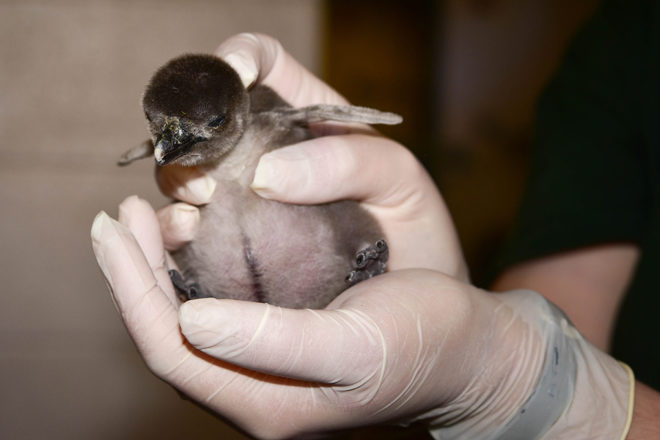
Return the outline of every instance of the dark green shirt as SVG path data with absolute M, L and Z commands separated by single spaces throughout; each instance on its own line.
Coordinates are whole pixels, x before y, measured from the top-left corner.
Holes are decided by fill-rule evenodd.
M 613 351 L 614 356 L 630 365 L 639 379 L 660 390 L 660 1 L 621 0 L 613 1 L 606 0 L 569 47 L 561 67 L 545 91 L 539 104 L 529 184 L 515 229 L 498 265 L 500 270 L 514 263 L 554 253 L 591 245 L 616 242 L 634 242 L 641 248 L 641 258 L 623 304 L 615 332 Z

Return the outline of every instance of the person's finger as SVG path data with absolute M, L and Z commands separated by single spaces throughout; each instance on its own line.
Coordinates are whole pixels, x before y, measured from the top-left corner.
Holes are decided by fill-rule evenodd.
M 162 193 L 175 199 L 195 205 L 201 205 L 209 203 L 215 190 L 217 183 L 212 177 L 196 167 L 190 167 L 175 165 L 170 165 L 162 167 L 156 167 L 156 179 Z
M 165 248 L 171 251 L 178 250 L 193 239 L 197 231 L 199 225 L 200 217 L 199 209 L 195 206 L 184 203 L 175 203 L 164 206 L 157 211 L 157 217 L 159 222 Z
M 177 324 L 177 311 L 170 299 L 159 286 L 153 271 L 135 238 L 125 226 L 109 217 L 104 211 L 95 218 L 91 233 L 93 248 L 98 263 L 107 281 L 116 305 L 138 349 L 153 372 L 162 377 L 171 373 L 172 366 L 189 357 L 188 349 L 183 345 Z
M 389 267 L 395 269 L 414 267 L 434 269 L 467 280 L 467 271 L 460 246 L 451 217 L 431 178 L 412 154 L 394 141 L 378 136 L 359 134 L 348 134 L 314 139 L 273 151 L 262 156 L 257 167 L 252 185 L 253 190 L 263 197 L 289 203 L 316 204 L 346 199 L 358 200 L 380 221 L 391 248 Z M 421 231 L 428 231 L 422 237 Z
M 375 374 L 380 367 L 384 350 L 377 325 L 364 315 L 347 311 L 319 311 L 286 309 L 262 303 L 255 303 L 232 300 L 201 299 L 187 302 L 180 308 L 179 320 L 182 331 L 187 340 L 198 349 L 214 357 L 239 366 L 271 375 L 288 377 L 299 380 L 326 383 L 340 386 L 354 384 L 366 376 L 365 370 Z M 351 358 L 351 364 L 328 361 Z
M 420 164 L 409 151 L 390 139 L 378 136 L 359 134 L 347 134 L 313 139 L 266 153 L 260 158 L 251 187 L 261 196 L 267 198 L 276 198 L 281 201 L 310 204 L 342 199 L 352 199 L 359 200 L 366 204 L 382 206 L 398 206 L 408 196 L 412 186 L 426 185 L 429 179 Z
M 441 309 L 436 293 L 445 291 L 444 301 L 455 296 L 441 282 L 436 281 L 435 272 L 415 270 L 384 274 L 354 286 L 339 297 L 324 310 L 301 310 L 287 309 L 266 304 L 233 300 L 202 299 L 185 302 L 179 310 L 179 321 L 183 335 L 195 347 L 216 358 L 253 370 L 268 374 L 341 387 L 350 387 L 358 384 L 366 389 L 377 390 L 383 378 L 380 374 L 396 353 L 388 353 L 389 348 L 398 346 L 397 338 L 409 339 L 408 330 L 417 328 L 416 320 L 421 312 L 432 307 Z M 451 316 L 443 321 L 448 328 L 454 320 Z M 430 284 L 432 288 L 430 293 L 421 288 Z M 421 291 L 424 301 L 417 298 Z
M 177 311 L 158 284 L 149 263 L 132 234 L 124 225 L 111 219 L 106 213 L 100 212 L 95 219 L 91 231 L 93 248 L 99 265 L 106 279 L 115 303 L 130 334 L 146 363 L 154 373 L 202 404 L 225 416 L 253 434 L 261 436 L 271 436 L 280 431 L 283 438 L 299 432 L 297 427 L 288 425 L 284 422 L 300 414 L 300 404 L 304 406 L 305 421 L 301 425 L 322 423 L 325 409 L 315 407 L 310 384 L 299 383 L 286 379 L 271 377 L 231 365 L 201 353 L 186 343 L 179 330 Z
M 238 72 L 246 86 L 257 82 L 271 87 L 284 99 L 295 107 L 319 103 L 334 104 L 346 104 L 347 100 L 311 73 L 285 51 L 279 41 L 267 35 L 256 33 L 241 33 L 230 38 L 224 42 L 216 49 L 215 53 L 229 63 Z
M 149 203 L 135 196 L 130 196 L 123 201 L 119 206 L 119 213 L 118 218 L 119 222 L 128 228 L 136 239 L 150 266 L 151 267 L 160 287 L 174 305 L 179 305 L 169 277 L 165 250 L 163 246 L 163 241 L 154 212 Z
M 351 287 L 323 310 L 292 310 L 265 304 L 232 300 L 203 299 L 186 302 L 179 310 L 179 321 L 183 335 L 195 347 L 216 358 L 250 369 L 273 375 L 335 386 L 339 389 L 358 385 L 364 389 L 376 392 L 387 378 L 382 376 L 383 371 L 399 371 L 404 377 L 411 364 L 401 363 L 401 353 L 413 353 L 417 344 L 429 345 L 436 348 L 437 341 L 443 340 L 447 347 L 454 347 L 457 340 L 447 341 L 451 334 L 461 334 L 474 327 L 465 317 L 474 309 L 474 295 L 466 294 L 463 284 L 437 272 L 425 270 L 402 270 L 381 275 Z M 419 320 L 424 316 L 435 316 L 437 321 Z M 406 386 L 397 382 L 393 387 Z

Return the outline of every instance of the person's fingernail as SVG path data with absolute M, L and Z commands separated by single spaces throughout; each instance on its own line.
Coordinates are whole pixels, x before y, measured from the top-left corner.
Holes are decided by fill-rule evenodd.
M 292 173 L 298 176 L 302 175 L 304 168 L 304 164 L 308 157 L 304 152 L 303 149 L 293 146 L 276 150 L 272 152 L 265 154 L 261 157 L 255 170 L 255 174 L 251 185 L 251 189 L 264 198 L 268 198 L 276 192 L 286 190 L 282 187 L 287 181 L 291 181 Z
M 179 249 L 195 238 L 198 228 L 200 217 L 199 209 L 195 206 L 184 203 L 175 203 L 164 209 L 158 211 L 157 214 L 163 235 L 164 245 L 167 250 L 174 251 Z
M 199 342 L 199 338 L 204 339 L 204 335 L 215 335 L 223 329 L 218 326 L 218 309 L 214 307 L 209 308 L 216 300 L 212 298 L 205 298 L 184 302 L 179 309 L 179 322 L 182 330 L 186 338 L 195 338 L 193 342 Z
M 156 285 L 152 270 L 148 266 L 143 253 L 135 251 L 139 247 L 129 229 L 124 225 L 108 216 L 105 212 L 101 211 L 94 219 L 91 230 L 92 247 L 99 266 L 107 283 L 116 306 L 122 305 L 119 297 L 114 293 L 120 282 L 126 282 L 122 279 L 128 269 L 136 269 L 132 275 L 131 281 L 138 290 L 148 291 Z M 117 275 L 117 279 L 113 278 L 113 273 Z M 124 306 L 117 309 L 125 310 Z
M 181 197 L 185 200 L 197 204 L 204 204 L 210 201 L 215 190 L 217 183 L 213 178 L 206 174 L 200 174 L 199 176 L 191 179 L 186 182 L 185 187 L 180 187 L 180 191 L 185 192 L 188 197 Z
M 91 233 L 92 237 L 92 247 L 96 256 L 96 260 L 111 291 L 112 291 L 112 278 L 106 262 L 106 257 L 102 245 L 112 235 L 116 235 L 116 231 L 112 223 L 113 221 L 105 211 L 101 211 L 94 217 L 94 221 L 92 224 L 92 229 Z
M 262 197 L 269 198 L 271 194 L 271 186 L 275 185 L 278 178 L 277 165 L 276 167 L 277 159 L 272 158 L 268 155 L 264 155 L 260 159 L 256 168 L 253 180 L 250 186 L 253 191 L 254 191 Z
M 236 327 L 235 325 L 224 326 L 225 323 L 232 318 L 225 313 L 223 308 L 217 307 L 217 299 L 213 298 L 202 298 L 188 301 L 181 305 L 179 309 L 179 322 L 182 332 L 188 341 L 202 350 L 208 346 L 208 344 L 215 345 L 221 342 L 223 338 L 234 331 Z
M 195 301 L 187 301 L 180 306 L 179 311 L 179 322 L 184 324 L 194 323 L 197 319 L 199 315 L 199 311 L 195 305 Z
M 254 62 L 251 58 L 242 55 L 239 53 L 235 52 L 224 56 L 223 58 L 238 74 L 244 86 L 247 88 L 256 81 L 258 74 L 258 69 Z
M 173 205 L 172 212 L 172 216 L 171 220 L 173 224 L 177 229 L 185 231 L 194 231 L 199 220 L 200 216 L 199 209 L 191 205 L 184 203 L 177 203 Z
M 131 195 L 122 201 L 119 206 L 118 211 L 118 221 L 123 224 L 128 226 L 131 219 L 129 215 L 128 216 L 129 210 L 129 206 L 133 205 L 137 203 L 140 203 L 141 199 L 136 195 Z
M 199 217 L 199 209 L 191 205 L 184 203 L 177 203 L 173 205 L 173 216 L 172 221 L 177 225 L 187 225 L 192 222 L 196 222 Z

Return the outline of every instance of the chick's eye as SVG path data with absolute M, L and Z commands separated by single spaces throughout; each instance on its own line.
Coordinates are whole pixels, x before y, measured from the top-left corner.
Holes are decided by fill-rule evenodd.
M 212 119 L 208 124 L 209 127 L 214 128 L 215 128 L 219 126 L 224 122 L 226 118 L 223 114 Z

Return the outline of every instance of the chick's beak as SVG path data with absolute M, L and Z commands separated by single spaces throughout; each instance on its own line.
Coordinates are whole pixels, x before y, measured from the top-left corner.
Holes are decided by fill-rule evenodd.
M 162 131 L 156 138 L 156 144 L 154 148 L 154 155 L 157 165 L 162 166 L 168 164 L 188 153 L 193 145 L 199 142 L 207 140 L 207 139 L 192 134 L 180 126 L 179 122 L 172 122 L 165 125 Z

